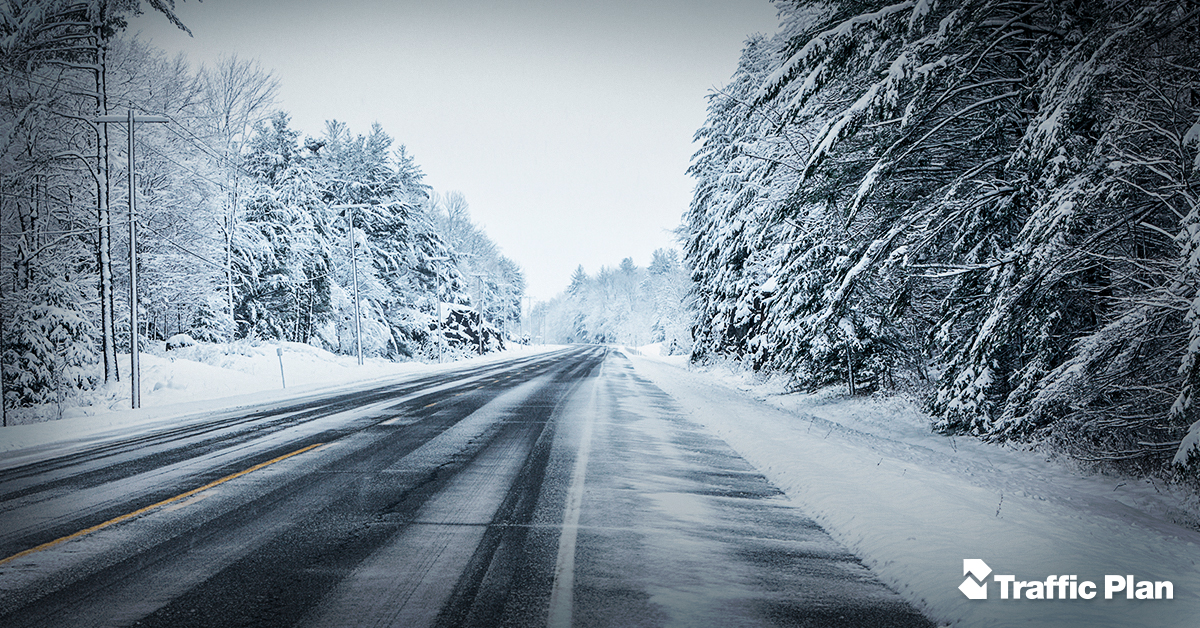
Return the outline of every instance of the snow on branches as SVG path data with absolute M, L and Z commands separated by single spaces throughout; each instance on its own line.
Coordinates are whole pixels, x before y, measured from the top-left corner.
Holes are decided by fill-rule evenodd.
M 1185 461 L 1186 430 L 1200 417 L 1192 398 L 1200 379 L 1200 241 L 1195 197 L 1200 167 L 1200 4 L 1170 0 L 1089 3 L 969 0 L 962 2 L 781 2 L 781 32 L 749 41 L 732 81 L 710 97 L 709 115 L 691 171 L 698 185 L 685 225 L 685 253 L 698 285 L 697 352 L 752 357 L 756 367 L 791 372 L 801 388 L 858 378 L 859 390 L 882 387 L 895 375 L 925 380 L 938 428 L 996 438 L 1037 438 L 1090 461 Z M 766 277 L 776 284 L 768 296 L 759 289 Z

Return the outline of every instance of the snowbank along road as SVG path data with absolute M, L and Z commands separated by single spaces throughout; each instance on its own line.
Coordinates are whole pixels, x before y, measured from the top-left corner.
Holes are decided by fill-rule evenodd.
M 591 346 L 531 356 L 258 411 L 217 414 L 203 421 L 53 455 L 0 470 L 0 625 L 23 626 L 927 626 L 931 623 L 899 598 L 723 442 L 682 417 L 671 397 L 637 374 L 622 353 Z

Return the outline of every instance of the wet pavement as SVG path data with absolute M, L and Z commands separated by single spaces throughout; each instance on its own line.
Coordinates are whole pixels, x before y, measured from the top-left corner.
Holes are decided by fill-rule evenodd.
M 636 373 L 624 354 L 600 347 L 583 347 L 280 407 L 213 416 L 209 421 L 82 450 L 0 472 L 0 626 L 67 626 L 932 626 L 725 444 L 682 416 L 670 397 Z

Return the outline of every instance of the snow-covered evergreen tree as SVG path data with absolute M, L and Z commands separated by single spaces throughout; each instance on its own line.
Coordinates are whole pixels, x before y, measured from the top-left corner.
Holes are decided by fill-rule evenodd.
M 518 264 L 503 255 L 495 242 L 471 219 L 469 205 L 461 193 L 453 190 L 430 205 L 434 227 L 453 253 L 455 265 L 466 281 L 465 288 L 470 295 L 470 302 L 481 308 L 485 323 L 495 326 L 502 337 L 520 336 L 522 307 L 521 302 L 525 289 L 524 275 Z
M 239 325 L 239 335 L 307 342 L 330 315 L 330 243 L 327 229 L 319 229 L 316 222 L 322 203 L 319 187 L 312 169 L 314 159 L 298 143 L 299 132 L 291 129 L 288 116 L 280 111 L 267 123 L 259 124 L 244 163 L 252 183 L 244 193 L 244 205 L 237 218 L 237 230 L 232 242 L 237 298 L 235 311 Z
M 692 348 L 691 328 L 692 324 L 692 306 L 690 296 L 691 282 L 679 259 L 676 249 L 659 249 L 654 251 L 652 261 L 648 268 L 646 291 L 653 304 L 653 316 L 650 324 L 651 342 L 662 343 L 664 355 L 689 355 Z
M 1187 333 L 1196 280 L 1189 266 L 1195 185 L 1200 46 L 1193 2 L 1042 2 L 975 0 L 953 3 L 916 0 L 900 2 L 780 2 L 781 32 L 748 40 L 732 82 L 710 96 L 709 120 L 696 136 L 704 143 L 691 168 L 698 189 L 685 222 L 685 256 L 697 283 L 697 360 L 714 353 L 748 359 L 755 367 L 786 370 L 805 388 L 856 379 L 859 388 L 886 385 L 898 371 L 919 379 L 935 374 L 930 399 L 941 428 L 997 437 L 1044 437 L 1082 458 L 1162 460 L 1174 453 L 1194 415 L 1195 347 Z
M 616 268 L 603 267 L 593 275 L 586 273 L 582 266 L 577 267 L 567 290 L 546 304 L 542 310 L 546 323 L 546 334 L 550 342 L 573 343 L 617 343 L 634 347 L 660 342 L 667 354 L 682 354 L 690 351 L 692 315 L 689 294 L 691 284 L 674 249 L 655 250 L 650 268 L 637 267 L 632 258 L 624 258 Z
M 99 382 L 98 359 L 96 345 L 97 332 L 88 315 L 89 299 L 84 295 L 82 277 L 72 277 L 68 272 L 41 277 L 28 289 L 7 295 L 5 304 L 12 316 L 4 330 L 4 387 L 7 404 L 11 407 L 51 404 L 56 405 L 60 418 L 63 404 L 70 402 L 77 392 L 93 389 Z
M 279 82 L 254 61 L 228 57 L 198 68 L 123 33 L 127 16 L 145 5 L 137 0 L 48 0 L 0 4 L 0 65 L 5 77 L 0 103 L 0 241 L 0 356 L 5 406 L 56 403 L 121 374 L 116 355 L 130 346 L 129 271 L 122 261 L 128 245 L 122 210 L 133 195 L 138 199 L 140 349 L 181 331 L 203 341 L 229 341 L 238 336 L 320 343 L 345 352 L 353 352 L 351 259 L 359 263 L 360 307 L 367 353 L 397 359 L 437 356 L 437 307 L 482 305 L 491 332 L 465 317 L 455 333 L 485 337 L 484 348 L 503 345 L 501 329 L 516 330 L 525 282 L 517 265 L 499 255 L 489 258 L 480 295 L 477 278 L 463 275 L 467 250 L 458 251 L 439 232 L 442 224 L 416 160 L 377 126 L 362 136 L 333 121 L 319 138 L 302 141 L 283 113 L 271 117 Z M 129 190 L 124 125 L 94 124 L 93 118 L 127 111 L 168 117 L 168 125 L 137 125 L 137 184 Z M 183 29 L 169 2 L 149 2 L 150 7 Z M 352 232 L 344 205 L 356 205 Z M 444 330 L 452 308 L 443 307 Z

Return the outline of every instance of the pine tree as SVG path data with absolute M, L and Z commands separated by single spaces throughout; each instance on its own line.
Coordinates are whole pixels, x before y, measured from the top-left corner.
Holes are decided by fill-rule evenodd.
M 288 115 L 280 111 L 267 123 L 259 124 L 244 163 L 254 185 L 246 192 L 244 204 L 237 221 L 238 229 L 233 240 L 233 256 L 237 282 L 235 291 L 238 296 L 235 309 L 239 326 L 239 335 L 307 342 L 316 328 L 328 319 L 330 304 L 329 260 L 331 244 L 316 223 L 320 205 L 320 192 L 312 170 L 311 157 L 299 144 L 299 132 L 291 129 Z
M 1182 332 L 1196 317 L 1187 313 L 1194 290 L 1190 218 L 1194 205 L 1198 49 L 1193 2 L 1042 3 L 970 0 L 963 2 L 781 2 L 781 32 L 748 40 L 732 82 L 710 96 L 708 123 L 696 135 L 703 142 L 690 171 L 697 180 L 696 196 L 685 220 L 685 256 L 695 279 L 698 310 L 695 359 L 715 354 L 747 359 L 757 368 L 786 370 L 805 388 L 852 379 L 877 387 L 899 370 L 920 378 L 937 373 L 930 400 L 941 429 L 1002 438 L 1046 438 L 1088 459 L 1166 459 L 1196 416 L 1192 400 L 1197 363 Z

